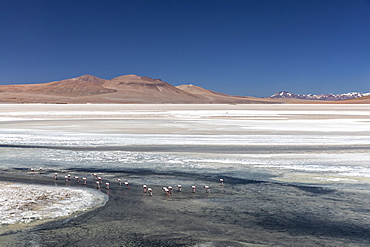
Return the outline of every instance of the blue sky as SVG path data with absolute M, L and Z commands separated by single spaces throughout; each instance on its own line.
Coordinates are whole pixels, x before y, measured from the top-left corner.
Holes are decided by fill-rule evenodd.
M 47 82 L 75 77 L 85 74 L 91 74 L 104 79 L 109 79 L 126 74 L 134 74 L 161 79 L 173 85 L 192 84 L 217 91 L 234 95 L 266 97 L 278 91 L 284 90 L 302 94 L 341 93 L 353 91 L 370 92 L 370 0 L 179 0 L 135 0 L 129 1 L 71 0 L 0 0 L 0 84 L 18 84 Z

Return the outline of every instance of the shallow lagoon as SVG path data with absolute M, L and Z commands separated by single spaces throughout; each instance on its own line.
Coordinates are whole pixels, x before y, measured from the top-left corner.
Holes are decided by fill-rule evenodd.
M 26 174 L 28 182 L 77 187 L 82 185 L 52 179 L 54 172 L 89 177 L 88 187 L 94 188 L 92 173 L 96 172 L 112 184 L 110 191 L 102 189 L 102 193 L 109 194 L 109 201 L 105 206 L 64 223 L 48 223 L 39 230 L 24 233 L 18 232 L 0 237 L 1 241 L 18 246 L 26 246 L 31 243 L 47 246 L 52 242 L 56 246 L 74 246 L 67 237 L 73 232 L 75 246 L 93 241 L 97 243 L 107 243 L 111 246 L 251 246 L 296 245 L 298 240 L 305 246 L 369 245 L 370 239 L 369 188 L 370 176 L 369 154 L 370 128 L 370 107 L 366 105 L 0 105 L 1 168 L 4 175 L 10 174 L 20 180 Z M 160 189 L 164 186 L 180 184 L 184 186 L 183 192 L 165 196 Z M 115 182 L 118 177 L 130 181 L 132 187 L 128 190 L 121 187 Z M 143 183 L 153 187 L 153 197 L 149 197 L 140 190 Z M 41 167 L 45 170 L 43 174 L 31 173 L 27 169 Z M 197 185 L 198 190 L 196 194 L 191 193 L 190 185 Z M 211 193 L 205 193 L 203 185 L 211 185 Z M 219 186 L 218 178 L 225 178 L 225 186 Z

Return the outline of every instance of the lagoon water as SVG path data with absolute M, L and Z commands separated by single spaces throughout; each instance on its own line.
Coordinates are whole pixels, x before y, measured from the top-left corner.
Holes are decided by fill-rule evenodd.
M 81 185 L 73 182 L 53 181 L 54 171 L 63 177 L 67 174 L 88 178 L 88 189 L 96 190 L 91 172 L 101 174 L 104 180 L 111 183 L 112 190 L 100 190 L 101 194 L 108 195 L 109 199 L 106 205 L 76 218 L 80 225 L 72 221 L 44 226 L 42 230 L 32 230 L 32 236 L 13 230 L 0 236 L 0 242 L 16 246 L 31 244 L 47 247 L 57 237 L 59 246 L 74 246 L 71 242 L 65 243 L 66 239 L 72 231 L 80 238 L 89 228 L 91 240 L 97 243 L 107 243 L 105 230 L 95 231 L 91 230 L 98 220 L 104 220 L 125 229 L 125 235 L 117 229 L 109 241 L 110 246 L 295 246 L 319 246 L 367 246 L 370 242 L 370 170 L 370 106 L 366 105 L 32 105 L 0 105 L 0 147 L 1 161 L 0 168 L 4 177 L 15 177 L 12 182 L 22 182 L 22 176 L 29 182 L 81 189 Z M 143 214 L 132 209 L 127 209 L 123 216 L 118 207 L 138 203 L 146 211 L 156 208 L 167 208 L 168 212 Z M 161 190 L 162 186 L 183 184 L 183 192 L 166 197 Z M 147 184 L 153 188 L 153 197 L 142 196 L 141 184 Z M 116 184 L 117 178 L 129 181 L 132 186 L 129 192 Z M 210 184 L 212 193 L 206 194 L 201 187 Z M 36 170 L 40 167 L 44 168 L 42 174 L 29 172 L 30 167 Z M 190 185 L 196 185 L 199 191 L 192 195 Z M 219 186 L 219 178 L 224 178 L 225 186 Z M 111 215 L 116 209 L 115 218 Z

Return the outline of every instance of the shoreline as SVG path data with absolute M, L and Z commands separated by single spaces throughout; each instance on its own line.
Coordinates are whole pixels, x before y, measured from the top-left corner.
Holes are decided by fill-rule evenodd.
M 39 176 L 37 178 L 32 174 L 25 174 L 21 176 L 11 172 L 2 171 L 0 178 L 0 184 L 2 192 L 0 196 L 4 199 L 0 206 L 3 207 L 2 214 L 2 218 L 0 228 L 0 235 L 5 235 L 19 231 L 33 228 L 45 223 L 62 219 L 67 219 L 82 214 L 87 211 L 92 210 L 104 206 L 108 199 L 107 195 L 99 194 L 91 188 L 87 187 L 67 186 L 62 187 L 57 185 L 56 181 L 52 184 L 47 182 L 45 178 Z
M 71 217 L 52 220 L 31 227 L 31 229 L 0 235 L 0 244 L 4 242 L 8 246 L 25 246 L 34 240 L 41 246 L 84 246 L 93 241 L 98 247 L 105 244 L 111 246 L 199 246 L 269 246 L 273 243 L 291 246 L 300 241 L 302 245 L 309 246 L 318 241 L 323 246 L 335 246 L 352 243 L 370 243 L 369 234 L 370 230 L 364 225 L 353 222 L 352 225 L 344 224 L 342 228 L 343 220 L 352 221 L 358 217 L 355 209 L 349 211 L 346 207 L 358 208 L 369 203 L 369 200 L 358 195 L 338 190 L 330 190 L 319 185 L 295 185 L 283 183 L 252 180 L 244 180 L 227 178 L 224 186 L 219 186 L 215 179 L 204 175 L 191 178 L 191 174 L 181 174 L 161 175 L 148 172 L 114 173 L 105 172 L 105 175 L 112 184 L 110 191 L 102 189 L 102 193 L 109 193 L 109 199 L 104 206 Z M 154 195 L 151 197 L 143 193 L 141 185 L 133 183 L 129 190 L 114 184 L 115 177 L 139 177 L 149 180 L 155 178 L 170 181 L 193 181 L 186 185 L 181 193 L 175 192 L 170 196 L 165 196 L 162 192 L 160 186 L 153 186 Z M 24 182 L 31 183 L 53 185 L 52 173 L 33 176 L 25 176 Z M 329 220 L 327 213 L 331 211 L 336 214 L 347 214 L 346 219 Z M 200 185 L 206 183 L 211 185 L 211 193 L 206 193 Z M 198 184 L 198 193 L 191 193 L 189 184 Z M 9 177 L 2 174 L 0 179 L 18 180 L 20 176 Z M 89 236 L 87 240 L 83 237 L 87 232 Z M 64 181 L 59 180 L 57 184 L 63 185 Z M 358 205 L 352 205 L 355 199 Z M 350 212 L 355 215 L 348 217 Z M 336 208 L 332 203 L 336 201 Z M 70 185 L 75 186 L 74 182 Z

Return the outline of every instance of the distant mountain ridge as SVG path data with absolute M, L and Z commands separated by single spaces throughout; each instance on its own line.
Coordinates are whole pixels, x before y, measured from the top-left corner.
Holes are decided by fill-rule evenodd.
M 108 79 L 102 79 L 92 75 L 83 75 L 78 77 L 45 83 L 31 84 L 0 85 L 0 103 L 42 103 L 65 104 L 84 104 L 88 103 L 97 104 L 277 104 L 318 104 L 328 103 L 343 104 L 370 104 L 370 93 L 357 93 L 312 95 L 314 94 L 303 95 L 295 94 L 284 91 L 278 92 L 270 97 L 262 98 L 247 96 L 236 96 L 214 91 L 190 84 L 186 85 L 174 86 L 159 79 L 153 79 L 149 77 L 130 74 Z
M 279 98 L 301 99 L 308 100 L 319 100 L 336 101 L 354 99 L 363 97 L 368 96 L 370 96 L 370 93 L 350 92 L 351 93 L 337 94 L 330 94 L 332 93 L 326 94 L 317 95 L 313 94 L 295 94 L 290 92 L 284 91 L 280 91 L 270 96 L 270 98 L 276 99 Z
M 164 103 L 177 104 L 234 104 L 267 103 L 280 103 L 273 100 L 240 96 L 234 96 L 216 92 L 191 85 L 175 87 L 159 79 L 153 79 L 149 77 L 130 74 L 121 76 L 108 80 L 103 79 L 90 75 L 84 75 L 74 78 L 46 83 L 15 85 L 0 85 L 0 102 L 7 103 L 72 103 L 76 104 L 83 103 L 99 103 L 140 104 L 160 104 Z

